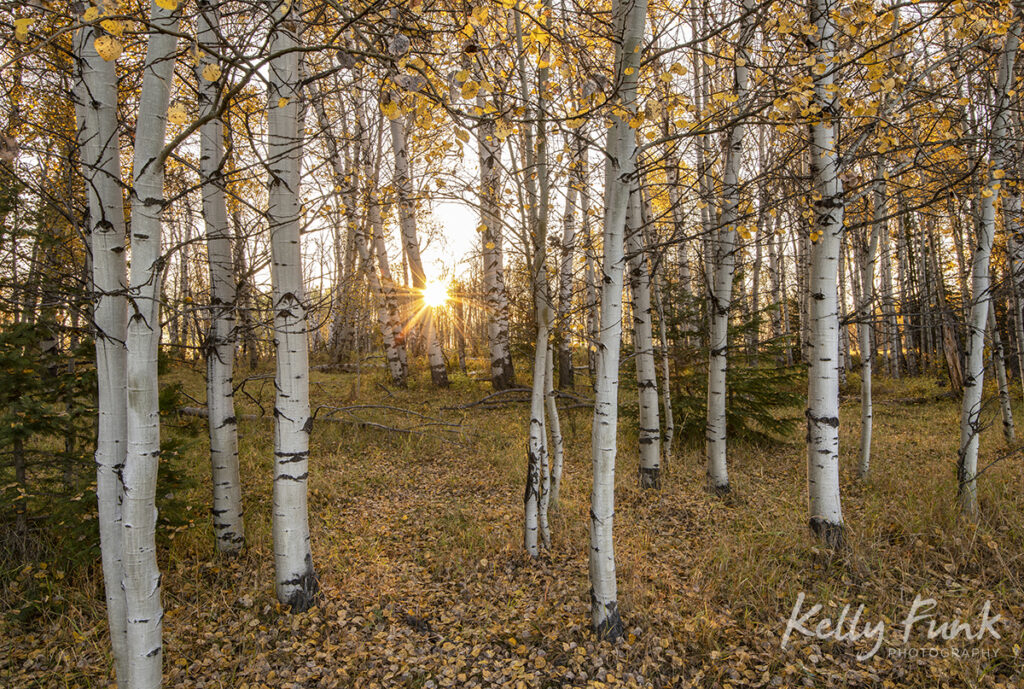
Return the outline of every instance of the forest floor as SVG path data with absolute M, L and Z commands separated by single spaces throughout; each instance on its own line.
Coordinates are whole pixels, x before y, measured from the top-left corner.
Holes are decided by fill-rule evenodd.
M 974 526 L 957 518 L 955 487 L 958 406 L 931 379 L 876 382 L 875 451 L 871 480 L 854 480 L 860 417 L 854 376 L 842 409 L 842 491 L 851 547 L 838 557 L 818 549 L 806 529 L 804 431 L 769 447 L 731 446 L 732 495 L 725 500 L 706 493 L 699 443 L 682 438 L 660 492 L 641 492 L 636 485 L 636 432 L 622 424 L 617 479 L 616 540 L 620 603 L 627 635 L 615 644 L 595 641 L 588 622 L 589 409 L 580 406 L 562 414 L 567 453 L 561 503 L 551 511 L 552 548 L 536 561 L 525 557 L 521 544 L 527 407 L 450 409 L 488 395 L 490 385 L 455 373 L 450 391 L 436 392 L 421 378 L 407 390 L 385 389 L 378 373 L 338 374 L 314 372 L 313 406 L 388 405 L 336 412 L 336 417 L 413 430 L 405 433 L 364 424 L 317 421 L 312 436 L 310 483 L 312 548 L 322 590 L 321 605 L 303 614 L 288 614 L 274 601 L 271 538 L 272 425 L 269 418 L 240 422 L 247 549 L 235 560 L 216 557 L 206 514 L 208 469 L 202 432 L 189 452 L 195 524 L 174 534 L 159 552 L 163 577 L 165 686 L 227 689 L 343 687 L 774 687 L 779 686 L 1006 687 L 1024 684 L 1022 661 L 1024 497 L 1020 456 L 995 461 L 980 478 L 981 520 Z M 22 579 L 59 579 L 63 606 L 22 623 L 9 614 L 17 602 L 17 582 L 0 609 L 0 687 L 104 687 L 112 682 L 99 567 L 64 574 L 59 562 L 25 566 Z M 857 629 L 885 621 L 884 643 L 872 659 L 858 660 L 875 642 L 792 637 L 784 650 L 781 637 L 801 592 L 804 613 L 814 604 L 835 621 L 845 603 L 865 606 Z M 939 622 L 957 617 L 976 628 L 985 601 L 989 599 L 1001 639 L 929 641 L 922 623 L 904 645 L 902 623 L 917 596 L 937 599 Z M 274 380 L 266 376 L 248 381 L 238 397 L 240 413 L 258 414 L 257 399 L 269 412 Z M 204 397 L 201 371 L 179 368 L 166 377 L 200 400 Z M 982 436 L 983 467 L 1008 452 L 996 424 Z

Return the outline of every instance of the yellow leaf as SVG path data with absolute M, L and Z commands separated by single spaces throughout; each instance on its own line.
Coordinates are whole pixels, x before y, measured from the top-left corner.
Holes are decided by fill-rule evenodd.
M 492 242 L 488 242 L 484 245 L 486 249 L 491 250 L 495 248 L 495 244 Z
M 468 79 L 470 75 L 468 70 L 462 69 L 455 74 L 455 79 L 460 83 L 464 82 Z
M 461 93 L 462 98 L 468 100 L 475 98 L 479 90 L 479 84 L 474 81 L 468 81 L 462 86 Z
M 95 6 L 90 6 L 83 14 L 82 18 L 84 22 L 91 22 L 95 20 L 99 15 L 99 9 Z
M 402 115 L 396 103 L 390 100 L 389 102 L 381 104 L 381 112 L 390 120 L 396 120 Z
M 992 175 L 994 179 L 1003 179 L 1005 176 L 1005 171 L 1002 169 L 993 170 Z
M 206 81 L 215 82 L 220 78 L 221 73 L 221 69 L 219 65 L 211 63 L 205 66 L 202 71 L 202 76 Z
M 627 75 L 631 75 L 635 72 L 635 68 L 630 67 L 625 69 L 624 72 Z
M 177 9 L 178 5 L 177 0 L 154 0 L 156 5 L 161 8 L 170 12 L 172 12 Z
M 456 129 L 455 135 L 457 139 L 463 142 L 468 142 L 470 137 L 468 133 L 464 130 L 460 129 Z
M 122 47 L 119 41 L 115 38 L 111 36 L 99 36 L 94 41 L 94 48 L 99 56 L 106 61 L 114 61 L 119 57 L 122 51 Z
M 19 18 L 14 21 L 16 35 L 19 36 L 20 41 L 25 39 L 20 38 L 23 35 L 27 36 L 28 31 L 29 31 L 34 23 L 34 18 Z
M 287 106 L 289 102 L 289 98 L 285 97 L 281 97 L 278 102 L 277 105 L 278 108 L 283 108 Z

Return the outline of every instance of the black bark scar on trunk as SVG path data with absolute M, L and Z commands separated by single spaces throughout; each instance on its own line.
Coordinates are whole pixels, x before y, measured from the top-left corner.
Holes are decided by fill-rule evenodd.
M 304 612 L 315 604 L 319 591 L 318 579 L 313 566 L 311 554 L 307 553 L 305 559 L 305 569 L 302 574 L 282 583 L 283 585 L 299 587 L 283 602 L 289 606 L 293 613 Z

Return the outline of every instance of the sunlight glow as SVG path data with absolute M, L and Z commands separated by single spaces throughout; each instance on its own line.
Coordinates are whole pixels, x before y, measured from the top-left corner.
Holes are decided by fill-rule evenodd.
M 426 284 L 423 291 L 423 300 L 426 306 L 436 308 L 445 305 L 449 298 L 449 283 L 446 281 L 431 281 Z

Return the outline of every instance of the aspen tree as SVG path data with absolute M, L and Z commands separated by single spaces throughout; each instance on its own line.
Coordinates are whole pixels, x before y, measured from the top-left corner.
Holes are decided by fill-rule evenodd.
M 160 421 L 158 375 L 158 353 L 160 334 L 160 301 L 163 262 L 161 240 L 163 227 L 165 138 L 180 19 L 178 6 L 155 0 L 151 3 L 149 35 L 138 109 L 138 121 L 147 125 L 136 127 L 131 202 L 131 260 L 127 338 L 127 452 L 122 478 L 125 487 L 122 514 L 124 529 L 124 582 L 128 628 L 128 686 L 132 689 L 159 688 L 162 677 L 162 629 L 161 578 L 156 557 L 156 493 L 160 445 Z
M 269 0 L 266 4 L 270 21 L 270 51 L 267 116 L 268 206 L 267 215 L 271 238 L 274 332 L 276 355 L 274 424 L 275 428 L 273 509 L 273 534 L 277 599 L 295 612 L 305 611 L 314 603 L 318 590 L 318 582 L 311 555 L 308 520 L 307 497 L 309 438 L 313 422 L 309 405 L 309 385 L 307 307 L 302 274 L 300 235 L 301 212 L 300 189 L 303 134 L 299 125 L 301 108 L 299 35 L 300 9 L 294 1 Z
M 237 424 L 233 393 L 233 373 L 236 338 L 235 320 L 236 294 L 231 229 L 228 219 L 224 173 L 224 123 L 216 114 L 223 75 L 216 57 L 220 33 L 219 10 L 213 0 L 198 0 L 197 37 L 201 56 L 196 66 L 200 118 L 209 118 L 200 128 L 200 166 L 211 295 L 210 328 L 206 345 L 208 421 L 213 490 L 212 516 L 218 552 L 236 554 L 244 545 L 244 528 L 237 448 Z
M 612 100 L 624 109 L 624 115 L 612 114 L 612 125 L 607 134 L 605 172 L 605 213 L 603 237 L 604 254 L 601 269 L 601 330 L 598 349 L 592 436 L 593 484 L 591 499 L 589 568 L 591 588 L 591 616 L 593 629 L 602 638 L 615 639 L 622 635 L 622 623 L 618 603 L 613 531 L 615 506 L 614 492 L 615 462 L 617 451 L 618 389 L 624 267 L 624 235 L 632 185 L 636 183 L 636 131 L 630 120 L 637 110 L 637 84 L 642 56 L 647 0 L 624 3 L 619 0 L 612 0 L 613 43 L 615 47 L 614 76 L 619 89 Z
M 992 117 L 988 178 L 980 191 L 980 213 L 972 267 L 971 304 L 964 372 L 964 392 L 962 400 L 957 474 L 959 499 L 962 511 L 968 518 L 976 519 L 978 511 L 977 486 L 979 436 L 981 429 L 980 419 L 982 404 L 984 372 L 984 346 L 986 323 L 989 311 L 990 289 L 989 263 L 995 232 L 995 211 L 1005 170 L 1010 112 L 1010 91 L 1013 86 L 1014 67 L 1024 19 L 1024 4 L 1018 0 L 1014 5 L 1014 20 L 1009 25 L 999 57 L 995 93 L 995 105 Z
M 837 148 L 839 123 L 835 92 L 832 88 L 837 68 L 832 60 L 836 50 L 834 10 L 836 0 L 813 0 L 809 8 L 810 23 L 817 28 L 814 50 L 815 64 L 825 68 L 813 69 L 814 101 L 821 113 L 812 123 L 810 147 L 814 216 L 810 239 L 808 292 L 809 358 L 808 396 L 806 415 L 809 509 L 810 526 L 815 535 L 831 548 L 841 547 L 845 541 L 839 482 L 839 313 L 837 278 L 844 222 L 844 191 L 838 172 L 839 154 Z
M 101 58 L 95 48 L 95 39 L 102 34 L 95 25 L 86 25 L 75 33 L 76 81 L 74 94 L 82 170 L 88 197 L 92 292 L 98 399 L 98 418 L 95 457 L 97 477 L 96 487 L 101 558 L 108 621 L 116 678 L 124 687 L 128 687 L 127 617 L 123 575 L 122 473 L 126 454 L 127 429 L 126 398 L 126 293 L 125 229 L 117 125 L 117 79 L 115 63 Z

